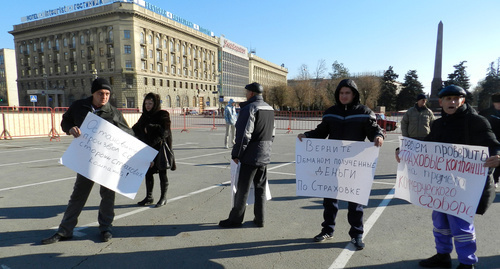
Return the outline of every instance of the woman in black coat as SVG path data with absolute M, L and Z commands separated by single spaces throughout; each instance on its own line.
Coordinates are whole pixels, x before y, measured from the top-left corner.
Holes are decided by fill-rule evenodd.
M 171 124 L 170 118 L 168 112 L 160 109 L 160 95 L 153 93 L 148 93 L 145 97 L 143 103 L 143 112 L 137 123 L 132 128 L 137 138 L 157 150 L 160 151 L 162 143 L 166 143 L 172 151 L 172 138 L 170 126 Z M 159 163 L 159 153 L 155 158 L 147 172 L 145 177 L 146 185 L 146 196 L 142 201 L 138 202 L 138 205 L 143 206 L 152 204 L 154 200 L 152 195 L 154 183 L 153 175 L 158 172 L 160 180 L 161 196 L 155 207 L 160 207 L 166 204 L 166 194 L 169 184 L 166 169 L 161 170 L 157 167 L 164 167 L 166 166 Z M 176 169 L 175 161 L 172 155 L 171 171 L 177 170 Z

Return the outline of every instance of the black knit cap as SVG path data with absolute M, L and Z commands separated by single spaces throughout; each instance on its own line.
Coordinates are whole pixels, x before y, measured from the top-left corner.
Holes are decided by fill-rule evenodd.
M 417 97 L 417 101 L 421 100 L 422 99 L 427 99 L 427 96 L 424 94 L 419 94 Z
M 106 89 L 110 91 L 111 93 L 111 88 L 110 84 L 106 79 L 102 78 L 96 78 L 93 82 L 92 84 L 91 91 L 92 94 L 97 91 L 102 89 Z
M 496 93 L 492 95 L 491 98 L 492 102 L 500 102 L 500 93 Z
M 263 93 L 263 87 L 258 83 L 254 82 L 254 83 L 249 84 L 245 86 L 245 90 L 246 89 L 253 92 L 259 93 Z

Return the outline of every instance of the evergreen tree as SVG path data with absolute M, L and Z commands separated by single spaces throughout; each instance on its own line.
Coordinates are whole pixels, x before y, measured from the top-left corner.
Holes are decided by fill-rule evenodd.
M 498 61 L 496 68 L 494 62 L 491 62 L 490 66 L 487 71 L 488 71 L 486 78 L 481 82 L 482 91 L 478 94 L 478 109 L 481 110 L 488 108 L 490 106 L 491 96 L 493 93 L 500 92 L 500 57 Z
M 396 108 L 396 101 L 397 93 L 396 79 L 400 76 L 394 72 L 392 66 L 389 66 L 389 69 L 385 71 L 383 76 L 381 88 L 381 92 L 380 96 L 378 100 L 378 106 L 385 106 L 386 111 L 394 111 Z
M 473 103 L 473 97 L 472 93 L 470 93 L 468 89 L 470 88 L 470 80 L 465 69 L 467 68 L 464 64 L 468 61 L 463 61 L 453 67 L 455 68 L 454 73 L 448 74 L 448 80 L 444 82 L 444 86 L 454 85 L 459 86 L 466 90 L 467 94 L 466 98 L 469 103 Z
M 403 87 L 401 91 L 397 96 L 397 110 L 405 110 L 413 106 L 416 101 L 417 94 L 423 94 L 423 85 L 418 80 L 417 70 L 409 70 L 405 76 L 405 80 L 403 84 Z

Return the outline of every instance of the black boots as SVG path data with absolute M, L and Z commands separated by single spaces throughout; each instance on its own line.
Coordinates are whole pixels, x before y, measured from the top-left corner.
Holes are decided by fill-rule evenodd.
M 155 206 L 157 208 L 162 206 L 166 204 L 166 195 L 168 188 L 168 180 L 166 177 L 166 173 L 164 178 L 160 173 L 160 182 L 161 194 L 160 199 Z
M 145 179 L 146 187 L 146 197 L 141 201 L 137 203 L 140 206 L 152 205 L 154 200 L 152 195 L 154 184 L 153 178 L 148 179 L 148 176 L 146 176 L 146 181 Z
M 143 200 L 137 203 L 140 206 L 144 206 L 153 204 L 154 199 L 153 198 L 149 193 Z

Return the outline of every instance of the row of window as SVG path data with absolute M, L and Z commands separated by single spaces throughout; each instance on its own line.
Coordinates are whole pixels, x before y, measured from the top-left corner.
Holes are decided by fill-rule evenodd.
M 180 88 L 191 89 L 204 90 L 213 91 L 217 90 L 215 85 L 211 85 L 205 84 L 206 85 L 191 82 L 191 83 L 178 81 L 173 81 L 173 88 Z M 164 86 L 164 79 L 160 79 L 144 77 L 144 85 L 146 86 L 150 84 L 150 82 L 152 86 L 158 86 L 162 87 Z M 165 80 L 166 81 L 165 85 L 166 87 L 170 87 L 171 85 L 170 80 Z M 127 80 L 127 83 L 132 82 L 130 83 L 131 85 L 133 81 Z
M 31 47 L 34 52 L 44 52 L 45 48 L 45 41 L 35 42 L 30 40 L 24 44 L 19 45 L 19 54 L 31 54 Z M 77 38 L 78 38 L 76 34 L 72 34 L 71 38 L 63 37 L 62 42 L 63 47 L 76 48 Z M 113 42 L 113 30 L 110 30 L 106 32 L 101 32 L 97 33 L 99 42 Z M 82 34 L 79 36 L 80 44 L 84 46 L 87 42 L 90 43 L 94 43 L 94 36 L 88 29 L 87 34 Z M 60 41 L 59 37 L 55 37 L 55 40 L 46 40 L 47 48 L 49 49 L 60 50 Z M 129 40 L 130 36 L 130 31 L 125 29 L 124 34 L 124 38 Z M 106 40 L 104 37 L 106 34 Z
M 172 103 L 172 100 L 170 96 L 171 95 L 166 95 L 165 98 L 164 107 L 169 108 L 175 107 L 179 108 L 188 107 L 198 107 L 198 98 L 195 96 L 192 97 L 192 103 L 190 104 L 188 96 L 183 96 L 182 98 L 178 95 L 175 96 L 175 103 L 173 107 Z M 134 97 L 128 97 L 126 98 L 127 108 L 136 108 L 136 104 L 135 99 Z M 211 101 L 212 101 L 210 97 L 206 97 L 206 102 L 204 98 L 203 101 L 205 101 L 206 107 L 207 106 L 217 106 L 217 100 L 214 96 L 213 100 L 213 104 Z

